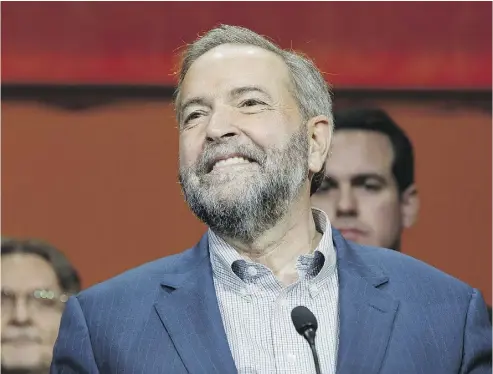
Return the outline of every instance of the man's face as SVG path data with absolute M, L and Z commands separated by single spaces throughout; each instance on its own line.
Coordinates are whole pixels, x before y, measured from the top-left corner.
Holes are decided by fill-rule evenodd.
M 298 195 L 303 186 L 308 186 L 308 156 L 309 142 L 307 130 L 302 121 L 297 103 L 290 91 L 291 83 L 288 70 L 283 61 L 273 53 L 253 46 L 235 45 L 222 45 L 211 50 L 196 60 L 187 73 L 183 83 L 177 109 L 180 117 L 180 180 L 186 199 L 194 213 L 213 229 L 221 234 L 251 242 L 284 215 L 290 202 Z
M 1 265 L 2 310 L 1 317 L 2 324 L 1 337 L 1 363 L 3 369 L 32 369 L 49 368 L 52 356 L 52 351 L 58 332 L 62 311 L 62 304 L 58 301 L 33 297 L 36 292 L 45 291 L 52 292 L 56 295 L 60 294 L 60 289 L 56 275 L 50 264 L 40 257 L 32 254 L 7 254 L 2 256 Z
M 392 146 L 388 137 L 378 132 L 359 130 L 338 130 L 334 134 L 332 153 L 328 160 L 326 168 L 326 178 L 318 192 L 312 198 L 313 204 L 326 212 L 331 222 L 343 235 L 347 239 L 363 244 L 395 249 L 398 247 L 402 228 L 401 203 L 398 187 L 392 172 L 392 165 L 394 157 Z

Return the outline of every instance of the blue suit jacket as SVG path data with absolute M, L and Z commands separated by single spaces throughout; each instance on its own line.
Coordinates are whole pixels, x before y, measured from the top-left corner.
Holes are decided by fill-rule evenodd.
M 184 252 L 146 264 L 86 290 L 67 302 L 54 352 L 51 373 L 146 373 L 196 374 L 203 373 L 236 373 L 222 322 L 214 287 L 206 235 L 198 245 Z M 340 288 L 340 333 L 337 374 L 412 374 L 491 373 L 492 332 L 484 300 L 478 291 L 424 263 L 395 251 L 361 246 L 346 242 L 337 230 L 333 230 L 334 242 L 337 253 Z

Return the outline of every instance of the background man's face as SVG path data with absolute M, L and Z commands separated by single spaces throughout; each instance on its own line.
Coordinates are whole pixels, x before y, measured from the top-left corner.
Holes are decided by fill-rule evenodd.
M 2 294 L 1 333 L 2 344 L 1 349 L 1 359 L 2 367 L 6 369 L 32 369 L 49 368 L 52 356 L 52 351 L 58 332 L 63 306 L 58 300 L 38 299 L 33 297 L 34 292 L 39 290 L 51 291 L 58 295 L 61 291 L 54 271 L 50 264 L 40 257 L 32 254 L 2 254 L 1 269 Z
M 331 222 L 343 235 L 347 239 L 363 244 L 395 249 L 399 242 L 402 227 L 401 206 L 398 187 L 392 172 L 392 165 L 394 157 L 392 146 L 388 137 L 378 132 L 359 130 L 340 130 L 335 132 L 333 143 L 332 154 L 328 159 L 326 170 L 326 178 L 320 189 L 312 198 L 313 204 L 326 212 Z

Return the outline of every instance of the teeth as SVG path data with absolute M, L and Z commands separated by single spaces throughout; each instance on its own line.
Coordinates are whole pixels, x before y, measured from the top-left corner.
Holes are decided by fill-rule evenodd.
M 215 163 L 213 167 L 214 170 L 216 167 L 229 166 L 227 165 L 244 164 L 249 163 L 251 162 L 241 157 L 232 157 L 225 160 L 221 160 Z

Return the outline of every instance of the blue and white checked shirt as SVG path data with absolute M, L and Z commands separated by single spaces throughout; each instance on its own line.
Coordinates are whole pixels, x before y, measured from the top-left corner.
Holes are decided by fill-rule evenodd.
M 235 249 L 210 230 L 209 234 L 210 259 L 212 266 L 214 283 L 220 310 L 228 341 L 239 374 L 287 373 L 285 374 L 316 373 L 309 344 L 296 332 L 291 320 L 291 310 L 298 305 L 304 305 L 312 311 L 318 320 L 316 343 L 322 374 L 335 374 L 338 345 L 339 328 L 338 301 L 338 280 L 335 250 L 333 246 L 331 227 L 327 216 L 323 211 L 312 208 L 317 231 L 323 234 L 321 241 L 313 253 L 299 256 L 296 267 L 299 275 L 299 280 L 287 287 L 278 281 L 269 268 L 241 257 Z

